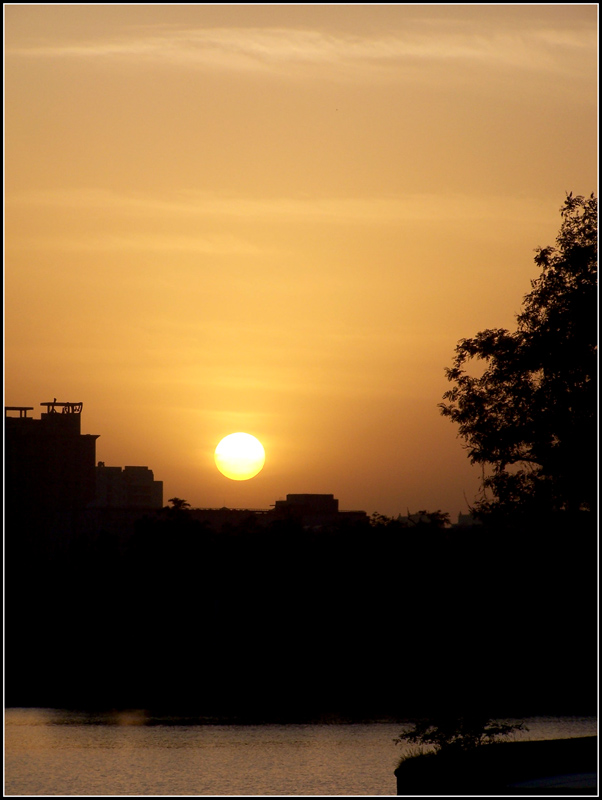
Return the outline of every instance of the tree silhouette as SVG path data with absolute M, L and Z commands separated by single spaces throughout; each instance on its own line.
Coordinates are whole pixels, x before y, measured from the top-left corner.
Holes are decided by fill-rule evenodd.
M 473 714 L 462 715 L 436 715 L 431 718 L 416 720 L 412 729 L 403 731 L 398 738 L 394 739 L 395 743 L 409 742 L 427 746 L 433 746 L 436 751 L 467 750 L 507 737 L 516 731 L 528 730 L 522 722 L 514 723 L 493 720 L 483 714 Z
M 449 524 L 450 520 L 449 513 L 438 510 L 431 512 L 424 509 L 412 514 L 408 508 L 406 517 L 389 517 L 376 511 L 370 516 L 369 523 L 372 528 L 390 528 L 395 529 L 422 528 L 443 529 Z
M 172 504 L 170 510 L 177 511 L 183 511 L 191 508 L 189 503 L 183 499 L 176 497 L 168 499 L 168 503 Z
M 597 248 L 597 198 L 568 195 L 561 210 L 562 222 L 555 247 L 537 248 L 535 261 L 542 274 L 531 282 L 532 291 L 525 297 L 516 330 L 488 329 L 458 343 L 452 368 L 446 369 L 446 378 L 456 385 L 444 394 L 440 412 L 457 424 L 471 462 L 483 465 L 482 496 L 476 507 L 480 512 L 529 510 L 572 511 L 593 510 L 597 494 L 596 474 Z M 479 377 L 468 373 L 467 368 L 473 359 L 485 361 L 485 370 Z

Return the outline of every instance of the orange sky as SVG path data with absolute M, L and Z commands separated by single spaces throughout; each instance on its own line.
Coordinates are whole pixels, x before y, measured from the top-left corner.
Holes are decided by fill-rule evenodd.
M 177 494 L 196 506 L 266 507 L 288 493 L 333 492 L 343 508 L 385 513 L 442 509 L 456 518 L 476 496 L 480 472 L 470 466 L 454 427 L 436 408 L 448 386 L 444 374 L 458 340 L 489 327 L 511 327 L 536 270 L 533 249 L 554 243 L 565 193 L 597 192 L 597 5 L 403 6 L 5 5 L 5 404 L 38 406 L 44 400 L 83 401 L 82 432 L 99 434 L 96 457 L 110 465 L 148 465 L 164 483 L 165 499 Z M 267 452 L 264 470 L 249 482 L 229 481 L 214 467 L 213 450 L 223 435 L 242 430 L 259 437 Z

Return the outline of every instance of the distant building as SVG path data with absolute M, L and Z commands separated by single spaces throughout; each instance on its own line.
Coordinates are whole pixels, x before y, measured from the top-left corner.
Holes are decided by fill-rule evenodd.
M 207 525 L 207 527 L 215 531 L 220 531 L 246 524 L 252 519 L 259 527 L 263 527 L 271 521 L 271 510 L 267 509 L 223 508 L 194 508 L 189 511 L 190 518 Z
M 285 500 L 277 500 L 272 508 L 266 509 L 195 508 L 189 511 L 191 518 L 205 523 L 214 530 L 219 531 L 232 526 L 245 525 L 251 518 L 257 526 L 264 527 L 275 521 L 291 520 L 300 523 L 302 527 L 309 529 L 317 529 L 330 526 L 337 526 L 345 522 L 367 522 L 368 517 L 365 511 L 339 511 L 339 501 L 331 494 L 288 494 Z
M 275 519 L 293 519 L 300 522 L 305 527 L 316 528 L 333 524 L 338 524 L 343 521 L 360 522 L 367 520 L 367 514 L 363 511 L 339 511 L 339 501 L 331 494 L 287 494 L 286 499 L 276 501 L 272 514 Z
M 105 466 L 105 462 L 99 462 L 96 468 L 96 489 L 94 505 L 100 508 L 158 509 L 163 507 L 163 482 L 154 480 L 154 473 L 147 466 L 133 466 L 117 467 Z
M 317 515 L 327 515 L 338 514 L 339 508 L 338 509 L 339 501 L 331 494 L 287 494 L 286 500 L 279 500 L 275 502 L 274 509 L 276 515 L 286 516 Z
M 60 402 L 55 401 L 40 404 L 46 408 L 39 419 L 27 416 L 29 411 L 33 411 L 32 407 L 5 407 L 5 496 L 7 513 L 18 513 L 23 510 L 33 513 L 72 511 L 85 508 L 95 498 L 95 451 L 98 435 L 81 434 L 81 419 L 82 403 Z
M 458 521 L 455 527 L 469 527 L 483 525 L 482 521 L 474 517 L 472 513 L 464 514 L 462 512 L 458 512 Z

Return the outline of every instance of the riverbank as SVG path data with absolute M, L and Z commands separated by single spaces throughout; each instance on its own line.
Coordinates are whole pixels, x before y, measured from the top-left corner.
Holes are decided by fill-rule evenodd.
M 395 771 L 398 795 L 493 795 L 568 794 L 597 795 L 597 736 L 579 738 L 533 741 L 502 742 L 484 746 L 468 752 L 450 754 L 442 753 L 421 755 L 404 760 Z

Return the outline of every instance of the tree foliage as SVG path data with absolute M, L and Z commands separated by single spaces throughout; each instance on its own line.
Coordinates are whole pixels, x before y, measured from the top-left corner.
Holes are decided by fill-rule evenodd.
M 433 746 L 435 751 L 448 752 L 452 750 L 467 750 L 508 737 L 511 733 L 527 729 L 522 722 L 514 723 L 508 723 L 492 720 L 483 715 L 471 714 L 462 716 L 448 715 L 418 720 L 413 723 L 413 729 L 403 731 L 394 743 L 408 742 L 425 746 Z
M 408 529 L 415 528 L 422 529 L 426 528 L 437 529 L 442 529 L 449 525 L 450 521 L 449 513 L 438 510 L 431 512 L 423 509 L 412 514 L 408 509 L 406 517 L 389 517 L 378 512 L 374 512 L 370 518 L 370 524 L 372 528 L 393 528 Z
M 173 497 L 168 500 L 169 506 L 165 506 L 162 510 L 171 516 L 181 516 L 190 510 L 191 506 L 186 500 L 178 497 Z
M 597 419 L 597 198 L 568 195 L 561 210 L 562 222 L 555 246 L 536 249 L 535 263 L 542 272 L 531 283 L 531 292 L 525 296 L 515 331 L 488 329 L 458 343 L 452 367 L 445 370 L 447 379 L 455 385 L 443 395 L 440 412 L 456 423 L 472 463 L 483 465 L 482 497 L 475 507 L 482 512 L 501 510 L 545 509 L 551 512 L 593 510 L 596 497 Z M 474 375 L 474 366 L 477 361 L 485 362 L 482 374 Z

